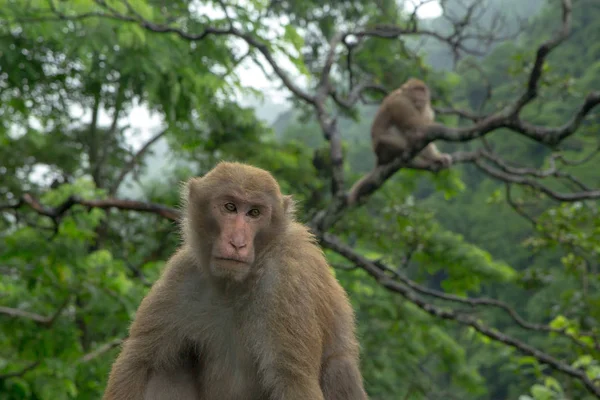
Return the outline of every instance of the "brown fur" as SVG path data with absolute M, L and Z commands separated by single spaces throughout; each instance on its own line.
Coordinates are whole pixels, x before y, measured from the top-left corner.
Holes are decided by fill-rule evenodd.
M 423 128 L 434 122 L 435 114 L 431 106 L 430 91 L 426 84 L 420 80 L 412 78 L 405 82 L 402 86 L 389 94 L 382 102 L 376 114 L 371 128 L 372 146 L 377 158 L 377 165 L 387 164 L 404 152 L 410 149 L 410 139 L 423 133 Z M 415 165 L 421 167 L 428 167 L 434 162 L 447 169 L 451 164 L 452 160 L 450 155 L 439 152 L 434 143 L 430 143 L 412 160 Z
M 184 243 L 168 263 L 167 268 L 140 305 L 121 353 L 113 366 L 103 400 L 238 400 L 367 400 L 358 366 L 358 344 L 355 337 L 353 311 L 345 293 L 332 274 L 321 250 L 307 228 L 294 220 L 293 202 L 289 196 L 282 196 L 278 184 L 268 172 L 248 165 L 222 162 L 203 177 L 190 179 L 186 187 L 183 231 Z M 228 211 L 222 204 L 230 201 L 236 205 L 235 212 Z M 238 258 L 241 262 L 218 260 L 223 256 Z M 249 210 L 260 209 L 260 216 L 252 217 Z M 234 196 L 225 201 L 223 196 Z
M 388 164 L 396 158 L 411 150 L 411 140 L 423 133 L 423 128 L 434 122 L 435 114 L 431 106 L 430 91 L 427 85 L 419 79 L 411 78 L 400 87 L 384 98 L 374 118 L 371 129 L 372 147 L 376 156 L 377 166 Z M 411 160 L 410 165 L 417 168 L 428 168 L 432 166 L 439 168 L 449 168 L 452 163 L 452 157 L 448 154 L 440 152 L 434 143 L 430 143 Z M 354 184 L 348 195 L 348 202 L 351 206 L 356 202 L 365 183 L 369 179 L 370 173 Z

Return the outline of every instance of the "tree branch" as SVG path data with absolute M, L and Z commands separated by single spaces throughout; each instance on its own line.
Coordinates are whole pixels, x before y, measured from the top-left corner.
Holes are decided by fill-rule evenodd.
M 483 171 L 493 177 L 504 182 L 514 183 L 530 187 L 543 193 L 554 199 L 561 201 L 576 201 L 600 198 L 600 190 L 590 190 L 572 193 L 562 193 L 554 191 L 538 182 L 523 176 L 510 174 L 491 167 L 481 160 L 475 160 L 474 164 Z
M 98 357 L 114 348 L 119 346 L 123 343 L 124 339 L 118 338 L 111 341 L 100 346 L 95 350 L 84 355 L 78 362 L 82 363 L 88 362 Z
M 522 353 L 533 357 L 539 362 L 580 381 L 595 397 L 600 397 L 600 389 L 587 375 L 585 371 L 571 366 L 538 349 L 483 324 L 478 319 L 450 310 L 441 308 L 422 300 L 411 289 L 387 276 L 386 272 L 379 268 L 376 264 L 357 253 L 333 235 L 325 233 L 318 237 L 324 246 L 338 253 L 353 263 L 357 264 L 370 275 L 382 286 L 389 290 L 397 293 L 429 314 L 438 318 L 452 320 L 474 329 L 483 335 L 493 340 L 512 347 Z
M 499 300 L 490 298 L 467 298 L 442 292 L 422 286 L 402 275 L 395 269 L 391 268 L 379 261 L 372 262 L 382 270 L 389 272 L 397 279 L 416 292 L 447 301 L 468 305 L 472 307 L 483 306 L 490 306 L 498 308 L 506 312 L 515 323 L 524 329 L 535 331 L 559 334 L 569 339 L 582 348 L 589 350 L 591 345 L 568 333 L 565 329 L 558 329 L 547 325 L 528 322 L 522 317 L 511 307 L 507 304 Z M 579 336 L 586 336 L 595 339 L 590 332 L 579 333 Z M 600 351 L 600 346 L 596 345 L 595 348 Z
M 472 111 L 457 109 L 449 107 L 434 107 L 435 113 L 441 115 L 456 115 L 463 118 L 476 122 L 483 120 L 486 117 L 472 112 Z
M 119 174 L 111 186 L 108 192 L 109 196 L 114 196 L 122 183 L 124 179 L 133 169 L 137 165 L 148 149 L 168 132 L 168 128 L 165 128 L 157 133 L 140 148 L 136 153 L 132 155 L 131 159 L 124 165 Z
M 0 374 L 0 380 L 2 380 L 16 377 L 20 377 L 37 367 L 41 362 L 42 361 L 36 361 L 31 363 L 23 368 L 21 370 L 9 373 Z
M 108 209 L 115 208 L 123 210 L 130 210 L 156 214 L 168 219 L 175 221 L 179 221 L 180 213 L 178 210 L 160 204 L 138 201 L 112 198 L 96 200 L 90 200 L 82 199 L 76 196 L 72 196 L 56 207 L 50 207 L 43 205 L 29 194 L 25 194 L 19 201 L 13 204 L 0 205 L 0 212 L 6 210 L 15 210 L 20 208 L 24 205 L 28 205 L 39 214 L 49 217 L 56 221 L 58 220 L 71 208 L 76 205 L 80 205 L 93 208 Z
M 45 316 L 38 314 L 15 308 L 0 306 L 0 314 L 15 318 L 22 318 L 31 320 L 35 322 L 39 325 L 45 328 L 51 327 L 69 303 L 70 301 L 70 297 L 68 297 L 51 316 Z
M 526 176 L 542 179 L 552 177 L 560 179 L 565 179 L 585 191 L 589 191 L 593 190 L 577 178 L 570 174 L 562 171 L 557 168 L 556 161 L 557 156 L 553 154 L 550 158 L 550 167 L 545 170 L 541 170 L 534 168 L 520 167 L 512 166 L 491 151 L 481 151 L 480 154 L 485 158 L 493 162 L 503 171 L 511 175 Z
M 529 78 L 526 90 L 515 103 L 513 107 L 513 113 L 517 115 L 523 107 L 537 97 L 538 91 L 538 86 L 542 73 L 542 69 L 545 61 L 550 52 L 560 45 L 569 36 L 571 28 L 572 10 L 572 0 L 562 0 L 562 24 L 559 30 L 554 37 L 546 41 L 537 49 L 536 56 Z

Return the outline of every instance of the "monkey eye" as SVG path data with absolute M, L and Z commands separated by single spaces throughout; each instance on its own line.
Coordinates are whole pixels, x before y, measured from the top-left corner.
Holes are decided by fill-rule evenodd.
M 251 209 L 248 213 L 249 216 L 254 217 L 258 217 L 260 215 L 260 211 L 258 209 L 254 208 L 255 209 Z
M 236 211 L 236 207 L 233 203 L 229 202 L 231 203 L 226 203 L 224 206 L 227 211 L 234 212 Z

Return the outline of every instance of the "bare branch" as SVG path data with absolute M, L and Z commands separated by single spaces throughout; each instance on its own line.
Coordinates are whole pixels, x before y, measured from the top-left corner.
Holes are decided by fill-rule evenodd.
M 456 115 L 463 118 L 476 122 L 483 120 L 486 117 L 467 110 L 463 110 L 452 108 L 434 107 L 435 114 L 444 115 Z
M 491 151 L 482 151 L 481 155 L 493 162 L 505 172 L 515 175 L 523 175 L 543 179 L 550 177 L 567 180 L 584 191 L 591 191 L 592 189 L 574 176 L 558 169 L 556 165 L 556 155 L 552 155 L 550 158 L 550 167 L 545 170 L 541 170 L 533 168 L 511 166 L 505 161 Z
M 333 64 L 335 60 L 336 50 L 344 38 L 344 34 L 338 33 L 329 41 L 329 50 L 321 72 L 321 76 L 312 105 L 313 105 L 321 128 L 324 134 L 325 139 L 329 141 L 330 145 L 330 156 L 332 167 L 331 185 L 333 197 L 340 197 L 343 193 L 344 185 L 343 154 L 341 136 L 337 128 L 337 118 L 332 117 L 327 111 L 325 103 L 331 92 L 330 85 L 330 75 Z
M 533 67 L 530 74 L 526 92 L 516 101 L 513 107 L 513 113 L 517 115 L 523 107 L 537 97 L 538 91 L 538 86 L 542 73 L 542 69 L 545 61 L 550 52 L 553 50 L 569 36 L 571 27 L 572 8 L 572 4 L 571 0 L 562 0 L 562 24 L 555 37 L 545 42 L 538 48 Z
M 330 94 L 332 98 L 340 107 L 344 108 L 349 109 L 353 108 L 361 97 L 362 97 L 363 93 L 369 90 L 375 90 L 385 95 L 389 92 L 381 85 L 366 83 L 366 82 L 358 85 L 353 88 L 350 93 L 345 99 L 339 96 L 334 88 L 330 89 Z
M 585 118 L 600 102 L 600 92 L 592 92 L 586 98 L 584 102 L 572 118 L 562 126 L 558 127 L 550 127 L 538 126 L 516 118 L 509 122 L 506 127 L 514 131 L 532 139 L 538 142 L 551 145 L 555 145 L 576 132 Z
M 562 164 L 572 166 L 576 166 L 584 164 L 590 161 L 599 154 L 600 154 L 600 141 L 594 150 L 588 155 L 580 160 L 569 160 L 565 158 L 562 154 L 556 153 L 552 156 L 557 160 L 560 161 Z
M 527 186 L 537 190 L 549 196 L 554 199 L 561 201 L 575 201 L 600 198 L 600 190 L 590 190 L 572 193 L 562 193 L 552 190 L 536 181 L 520 175 L 515 175 L 507 173 L 489 166 L 484 162 L 480 160 L 475 160 L 475 165 L 490 176 L 505 182 L 514 183 Z
M 505 183 L 506 194 L 506 198 L 507 202 L 512 209 L 519 215 L 528 221 L 533 227 L 537 226 L 537 222 L 535 218 L 531 216 L 526 212 L 523 209 L 513 198 L 511 188 L 513 186 L 509 183 Z
M 600 104 L 600 92 L 593 92 L 587 96 L 584 102 L 574 116 L 566 123 L 562 126 L 558 127 L 542 127 L 526 122 L 511 114 L 512 110 L 509 108 L 487 117 L 483 120 L 469 127 L 457 128 L 452 128 L 436 123 L 431 125 L 427 128 L 424 140 L 425 146 L 431 141 L 440 139 L 445 141 L 456 142 L 463 142 L 482 137 L 500 128 L 508 128 L 515 132 L 541 143 L 549 145 L 556 145 L 566 138 L 572 135 L 579 127 L 588 113 Z
M 161 138 L 168 132 L 168 128 L 165 128 L 157 133 L 140 148 L 123 167 L 120 173 L 111 186 L 108 192 L 109 196 L 114 196 L 122 183 L 125 177 L 129 174 L 151 146 Z

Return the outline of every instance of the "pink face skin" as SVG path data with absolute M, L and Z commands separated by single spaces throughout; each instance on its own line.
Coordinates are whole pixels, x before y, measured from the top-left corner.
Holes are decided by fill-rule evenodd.
M 271 210 L 265 201 L 256 201 L 240 196 L 226 196 L 214 200 L 211 209 L 214 217 L 217 221 L 220 229 L 213 247 L 211 262 L 211 271 L 215 276 L 232 278 L 237 281 L 241 281 L 248 275 L 255 260 L 255 240 L 258 233 L 270 224 Z

